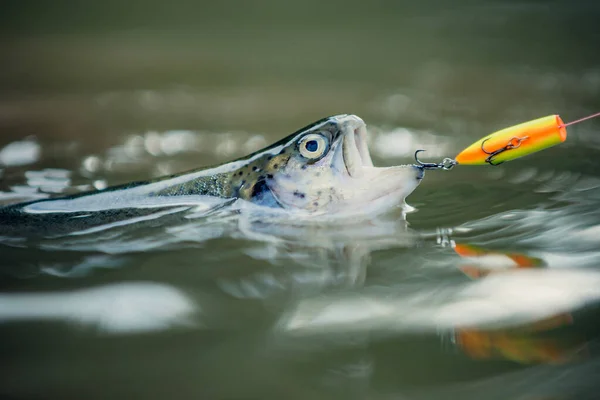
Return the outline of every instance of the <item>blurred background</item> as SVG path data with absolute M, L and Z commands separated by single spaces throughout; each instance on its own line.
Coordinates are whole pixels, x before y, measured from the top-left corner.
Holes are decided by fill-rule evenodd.
M 289 398 L 532 399 L 595 398 L 600 367 L 597 357 L 599 279 L 600 121 L 592 120 L 570 128 L 568 141 L 557 147 L 499 167 L 457 168 L 451 172 L 431 172 L 407 202 L 417 210 L 407 216 L 409 229 L 391 217 L 347 232 L 299 232 L 279 243 L 245 233 L 216 217 L 165 228 L 160 225 L 90 237 L 61 238 L 25 246 L 20 242 L 2 243 L 0 310 L 0 395 L 5 398 Z M 491 131 L 554 113 L 569 121 L 600 111 L 600 3 L 592 1 L 542 0 L 305 1 L 56 1 L 4 0 L 0 6 L 0 202 L 7 203 L 93 189 L 219 163 L 252 152 L 322 117 L 342 113 L 358 114 L 369 125 L 371 150 L 377 166 L 410 163 L 415 149 L 424 148 L 433 161 L 452 155 Z M 521 272 L 504 275 L 490 274 L 489 268 Z M 278 232 L 271 227 L 256 227 L 262 234 Z
M 492 129 L 553 112 L 577 118 L 595 103 L 599 85 L 596 21 L 600 7 L 592 2 L 486 0 L 449 2 L 432 0 L 417 3 L 405 1 L 283 2 L 269 0 L 254 2 L 225 1 L 211 2 L 107 1 L 95 4 L 84 1 L 4 1 L 0 21 L 2 40 L 0 87 L 2 98 L 2 140 L 9 140 L 35 134 L 39 139 L 82 138 L 91 149 L 117 143 L 123 131 L 190 129 L 264 132 L 276 138 L 323 116 L 344 112 L 358 114 L 372 124 L 395 124 L 452 136 L 469 134 L 476 129 L 479 136 Z

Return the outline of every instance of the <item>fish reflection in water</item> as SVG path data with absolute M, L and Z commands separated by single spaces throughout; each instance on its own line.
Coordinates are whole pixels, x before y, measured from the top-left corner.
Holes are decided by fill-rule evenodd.
M 302 286 L 301 291 L 312 292 L 329 287 L 337 288 L 363 286 L 371 256 L 374 251 L 390 248 L 411 248 L 419 241 L 419 237 L 409 229 L 402 215 L 390 219 L 388 214 L 387 218 L 376 218 L 361 222 L 340 224 L 330 223 L 318 225 L 299 222 L 277 223 L 261 220 L 241 220 L 241 237 L 254 239 L 254 245 L 244 251 L 247 256 L 275 265 L 286 266 L 287 272 L 282 270 L 283 278 L 279 279 L 262 274 L 259 278 L 242 281 L 239 286 L 234 282 L 222 282 L 222 287 L 230 293 L 235 293 L 236 297 L 245 297 L 245 292 L 259 293 L 263 290 L 267 292 L 275 286 L 288 289 L 281 281 L 296 282 Z M 294 270 L 290 264 L 290 259 L 301 268 Z

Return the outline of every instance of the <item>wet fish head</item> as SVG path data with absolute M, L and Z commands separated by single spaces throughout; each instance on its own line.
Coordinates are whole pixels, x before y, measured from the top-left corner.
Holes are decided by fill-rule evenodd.
M 326 214 L 330 215 L 379 212 L 404 203 L 404 199 L 417 187 L 423 177 L 423 170 L 413 165 L 407 165 L 379 168 L 374 166 L 368 149 L 366 125 L 360 117 L 345 114 L 325 118 L 303 128 L 282 140 L 248 157 L 246 165 L 234 173 L 239 197 L 257 204 L 280 208 L 297 210 L 312 214 Z

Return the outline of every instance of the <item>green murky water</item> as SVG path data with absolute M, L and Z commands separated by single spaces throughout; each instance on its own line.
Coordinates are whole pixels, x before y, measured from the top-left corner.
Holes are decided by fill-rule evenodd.
M 397 213 L 359 224 L 349 221 L 343 226 L 275 226 L 256 223 L 226 213 L 208 216 L 190 211 L 176 223 L 159 218 L 101 232 L 29 242 L 2 240 L 0 268 L 0 393 L 4 398 L 401 399 L 593 399 L 597 393 L 600 283 L 600 121 L 570 127 L 567 143 L 501 167 L 460 167 L 450 171 L 431 171 L 407 202 L 416 209 L 404 218 Z M 89 4 L 6 2 L 0 17 L 0 201 L 4 203 L 74 192 L 163 175 L 220 162 L 252 152 L 323 116 L 344 113 L 359 114 L 369 126 L 371 151 L 376 165 L 411 163 L 414 150 L 424 147 L 433 161 L 453 154 L 490 131 L 556 112 L 568 121 L 600 110 L 600 6 L 586 1 L 352 2 L 323 5 L 317 2 L 205 3 L 144 2 Z

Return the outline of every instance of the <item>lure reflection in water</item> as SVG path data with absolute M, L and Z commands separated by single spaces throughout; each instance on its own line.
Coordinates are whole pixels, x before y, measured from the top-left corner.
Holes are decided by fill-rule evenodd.
M 453 243 L 453 250 L 466 261 L 459 267 L 461 271 L 471 278 L 475 279 L 483 277 L 491 273 L 517 269 L 536 268 L 544 267 L 545 263 L 542 259 L 515 252 L 504 252 L 485 249 L 467 244 Z
M 517 328 L 502 330 L 457 329 L 454 333 L 454 341 L 467 355 L 475 359 L 504 359 L 520 363 L 530 364 L 535 363 L 547 363 L 552 364 L 572 362 L 580 359 L 586 355 L 587 340 L 585 336 L 577 332 L 567 332 L 568 327 L 573 324 L 572 315 L 564 313 Z
M 489 330 L 458 328 L 454 331 L 454 343 L 469 356 L 476 359 L 485 359 L 502 358 L 521 363 L 559 363 L 573 361 L 582 355 L 587 344 L 585 336 L 578 333 L 565 334 L 565 328 L 573 324 L 573 317 L 571 313 L 558 313 L 558 314 L 509 329 Z M 524 269 L 535 268 L 542 268 L 546 265 L 543 260 L 520 253 L 495 251 L 460 243 L 453 243 L 453 248 L 458 255 L 465 259 L 466 263 L 459 266 L 460 270 L 472 279 L 483 279 L 493 273 L 518 273 Z

